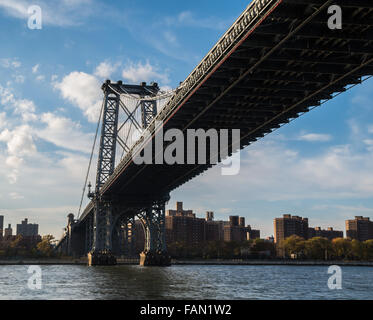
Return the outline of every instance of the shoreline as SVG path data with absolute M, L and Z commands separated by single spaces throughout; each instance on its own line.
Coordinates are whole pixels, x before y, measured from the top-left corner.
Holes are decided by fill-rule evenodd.
M 346 266 L 358 266 L 373 267 L 373 261 L 332 261 L 334 260 L 326 261 L 313 261 L 301 260 L 297 261 L 287 260 L 284 261 L 280 260 L 221 260 L 208 260 L 204 261 L 182 260 L 176 261 L 176 260 L 171 263 L 174 265 L 234 265 L 243 266 L 247 265 L 260 266 L 280 266 L 284 265 L 289 266 L 329 266 L 333 265 Z
M 356 266 L 373 267 L 373 261 L 327 261 L 287 260 L 172 260 L 172 265 L 196 265 L 204 266 L 202 265 L 233 266 L 276 266 L 329 266 L 333 265 L 344 266 Z M 28 259 L 6 260 L 0 260 L 0 266 L 13 265 L 87 265 L 87 259 L 81 258 L 83 259 L 75 259 L 69 260 L 65 259 Z M 139 265 L 139 259 L 118 259 L 117 265 Z

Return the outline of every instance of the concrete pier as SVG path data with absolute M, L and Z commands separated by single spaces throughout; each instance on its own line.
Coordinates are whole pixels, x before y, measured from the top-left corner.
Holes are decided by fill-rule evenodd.
M 171 257 L 166 253 L 146 252 L 142 252 L 140 255 L 140 265 L 143 266 L 170 266 L 171 264 Z
M 88 266 L 109 266 L 116 265 L 117 263 L 116 257 L 110 252 L 108 251 L 96 251 L 88 253 Z

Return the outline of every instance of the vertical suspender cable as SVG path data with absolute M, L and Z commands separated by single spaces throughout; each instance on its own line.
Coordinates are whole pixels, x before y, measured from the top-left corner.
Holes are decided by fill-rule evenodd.
M 96 129 L 95 136 L 91 152 L 88 168 L 86 176 L 82 194 L 80 202 L 80 204 L 77 219 L 79 218 L 83 201 L 86 188 L 92 161 L 95 147 L 97 139 L 99 127 L 101 122 L 102 115 L 105 102 L 105 100 L 104 98 L 102 105 Z

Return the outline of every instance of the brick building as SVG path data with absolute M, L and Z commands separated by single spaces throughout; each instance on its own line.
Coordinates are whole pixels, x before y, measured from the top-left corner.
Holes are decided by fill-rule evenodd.
M 296 235 L 308 240 L 308 218 L 304 218 L 297 216 L 292 216 L 289 214 L 285 214 L 282 218 L 278 218 L 274 219 L 275 242 L 278 243 L 283 240 L 292 235 Z
M 210 211 L 206 212 L 206 219 L 196 217 L 192 210 L 184 210 L 182 202 L 176 202 L 176 209 L 166 210 L 165 222 L 166 236 L 167 244 L 178 242 L 182 242 L 188 245 L 197 246 L 209 241 L 233 241 L 240 242 L 251 239 L 255 239 L 260 237 L 260 231 L 252 229 L 250 225 L 245 226 L 245 217 L 231 216 L 228 221 L 218 221 L 214 220 L 214 213 Z M 136 219 L 134 228 L 135 246 L 137 253 L 143 251 L 145 239 L 143 228 L 140 221 Z
M 368 240 L 373 239 L 373 222 L 369 220 L 371 219 L 368 217 L 356 216 L 354 220 L 346 220 L 346 235 L 348 238 L 355 239 L 360 241 L 364 241 Z
M 332 240 L 336 238 L 343 238 L 343 231 L 339 231 L 335 230 L 331 227 L 327 228 L 327 230 L 324 230 L 319 227 L 311 228 L 309 226 L 308 231 L 308 239 L 310 239 L 316 237 L 322 237 Z
M 8 228 L 5 228 L 4 233 L 4 239 L 8 239 L 13 236 L 13 231 L 11 227 L 11 224 L 8 224 Z
M 215 221 L 214 218 L 214 213 L 210 211 L 206 213 L 205 232 L 205 240 L 208 241 L 223 241 L 224 239 L 224 221 Z
M 168 243 L 173 242 L 182 242 L 186 243 L 190 245 L 199 245 L 205 241 L 205 219 L 199 218 L 196 217 L 192 210 L 183 210 L 183 202 L 177 202 L 176 206 L 176 210 L 166 210 L 166 219 L 165 223 L 166 231 L 166 240 Z
M 250 225 L 245 226 L 245 219 L 244 217 L 234 216 L 230 216 L 229 219 L 229 223 L 224 224 L 224 241 L 230 241 L 241 242 L 246 240 L 255 239 L 260 237 L 260 232 L 261 231 L 252 229 Z
M 246 229 L 247 235 L 247 240 L 251 240 L 260 238 L 260 230 L 258 230 L 252 229 L 250 225 L 249 225 L 246 227 L 247 231 Z
M 37 237 L 38 235 L 38 231 L 39 225 L 37 224 L 30 224 L 29 225 L 28 220 L 27 218 L 20 223 L 22 224 L 17 224 L 17 228 L 16 233 L 17 235 L 21 235 L 24 237 Z

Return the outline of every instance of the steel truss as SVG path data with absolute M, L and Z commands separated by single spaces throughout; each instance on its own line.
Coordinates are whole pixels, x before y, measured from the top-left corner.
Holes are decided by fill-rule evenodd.
M 146 129 L 150 123 L 157 114 L 157 103 L 155 100 L 151 101 L 153 100 L 148 101 L 144 100 L 145 101 L 141 101 L 142 125 L 144 129 Z
M 145 209 L 141 212 L 138 215 L 144 229 L 145 237 L 145 244 L 144 253 L 165 254 L 167 251 L 165 232 L 165 205 L 166 201 L 160 201 Z
M 115 227 L 113 231 L 114 232 L 113 237 L 113 252 L 118 255 L 123 256 L 130 257 L 134 256 L 135 250 L 135 220 L 134 216 L 128 216 L 124 215 L 117 222 Z

